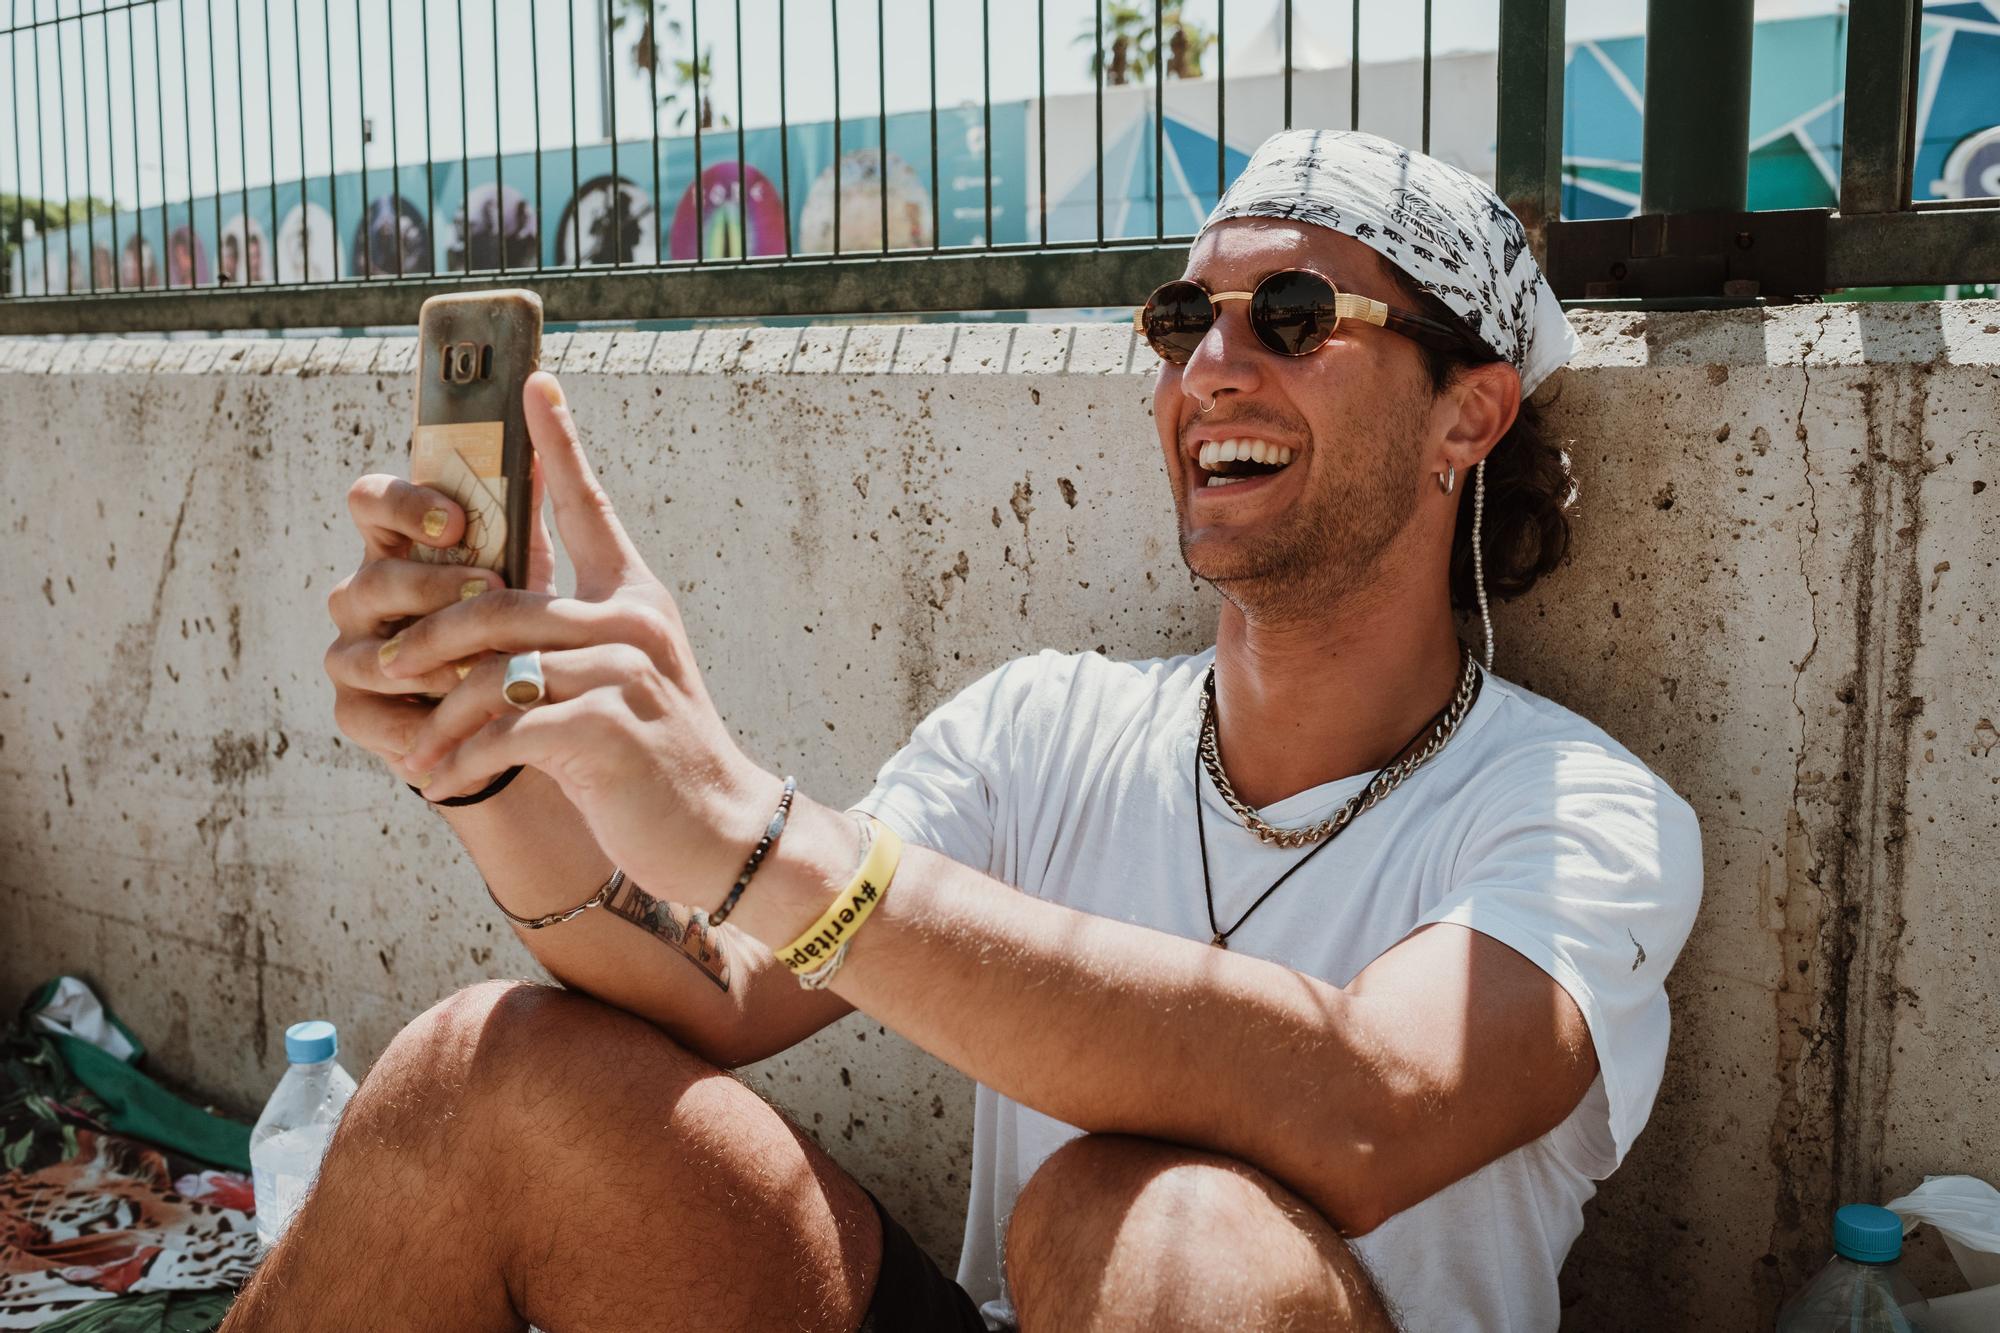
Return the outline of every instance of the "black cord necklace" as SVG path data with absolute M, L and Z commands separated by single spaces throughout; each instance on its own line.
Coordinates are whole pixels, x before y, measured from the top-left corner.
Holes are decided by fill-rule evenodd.
M 1352 815 L 1339 823 L 1260 894 L 1226 931 L 1216 923 L 1200 786 L 1202 744 L 1199 734 L 1195 748 L 1194 782 L 1198 834 L 1208 922 L 1212 931 L 1211 946 L 1228 949 L 1228 940 L 1279 887 L 1353 823 Z M 1448 701 L 1349 801 L 1357 814 L 1376 803 L 1367 799 L 1369 792 L 1397 763 L 1455 711 L 1456 698 Z M 1459 710 L 1446 742 L 1470 712 L 1483 684 L 1483 673 L 1476 673 L 1469 698 Z M 1214 667 L 1210 667 L 1204 686 L 1205 708 L 1203 730 L 1215 726 L 1213 708 Z M 1414 771 L 1414 767 L 1397 778 L 1398 783 Z

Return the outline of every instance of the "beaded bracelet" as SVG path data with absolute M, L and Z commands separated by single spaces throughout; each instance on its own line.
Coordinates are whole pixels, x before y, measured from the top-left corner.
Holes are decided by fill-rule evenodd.
M 751 853 L 745 865 L 722 904 L 713 914 L 705 916 L 709 926 L 719 926 L 724 922 L 739 900 L 774 842 L 783 833 L 793 801 L 797 785 L 795 777 L 788 775 L 784 781 L 783 790 L 776 811 L 768 823 L 764 834 Z

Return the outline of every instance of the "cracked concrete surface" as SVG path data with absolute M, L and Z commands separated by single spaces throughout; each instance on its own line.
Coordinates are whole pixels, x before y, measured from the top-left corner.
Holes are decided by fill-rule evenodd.
M 1582 313 L 1580 358 L 1552 387 L 1551 422 L 1569 439 L 1582 491 L 1572 565 L 1497 616 L 1500 671 L 1591 715 L 1663 772 L 1702 815 L 1708 888 L 1700 924 L 1674 976 L 1675 1044 L 1651 1127 L 1597 1199 L 1565 1273 L 1566 1327 L 1767 1328 L 1776 1302 L 1820 1261 L 1836 1203 L 1893 1196 L 1930 1172 L 2000 1176 L 2000 1063 L 1992 1038 L 2000 921 L 1990 866 L 2000 815 L 2000 679 L 1990 595 L 2000 529 L 2000 305 L 1817 306 L 1711 314 Z M 335 734 L 320 666 L 326 593 L 357 559 L 342 496 L 356 474 L 401 468 L 408 345 L 397 338 L 202 347 L 135 341 L 57 362 L 58 344 L 0 339 L 8 635 L 0 663 L 0 974 L 9 994 L 65 967 L 92 977 L 176 1074 L 243 1110 L 277 1077 L 274 1026 L 308 1012 L 338 1017 L 359 1066 L 409 1017 L 455 986 L 534 967 L 485 909 L 472 866 L 397 782 Z M 931 327 L 558 335 L 548 347 L 630 527 L 680 598 L 715 695 L 753 753 L 828 797 L 857 793 L 924 711 L 1000 660 L 1047 645 L 1145 656 L 1204 644 L 1215 603 L 1180 567 L 1149 419 L 1149 358 L 1116 329 Z M 944 1261 L 957 1252 L 971 1101 L 965 1081 L 857 1016 L 751 1074 L 897 1210 Z M 1915 1272 L 1942 1291 L 1949 1263 L 1920 1243 Z

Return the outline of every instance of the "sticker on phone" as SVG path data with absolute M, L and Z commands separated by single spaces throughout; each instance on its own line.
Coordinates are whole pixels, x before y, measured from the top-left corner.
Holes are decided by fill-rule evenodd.
M 469 565 L 498 570 L 503 567 L 507 533 L 506 512 L 507 480 L 503 474 L 504 422 L 487 422 L 417 425 L 411 446 L 410 479 L 416 483 L 433 487 L 452 497 L 464 509 L 467 519 L 465 535 L 458 544 L 446 549 L 416 544 L 411 557 L 423 562 Z

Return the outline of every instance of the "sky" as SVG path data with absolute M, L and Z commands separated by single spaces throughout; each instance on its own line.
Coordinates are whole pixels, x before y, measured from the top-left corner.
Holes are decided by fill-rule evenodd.
M 314 174 L 388 165 L 493 153 L 496 127 L 506 152 L 556 147 L 604 140 L 612 111 L 621 140 L 646 136 L 651 83 L 630 53 L 639 18 L 625 0 L 608 1 L 630 17 L 613 37 L 612 103 L 604 98 L 605 4 L 595 0 L 23 0 L 0 0 L 0 106 L 12 105 L 11 125 L 0 121 L 0 193 L 114 197 L 125 207 Z M 1041 23 L 1026 0 L 963 0 L 659 0 L 663 44 L 670 57 L 687 59 L 696 23 L 713 63 L 712 99 L 733 124 L 737 116 L 740 57 L 743 123 L 777 124 L 780 111 L 779 19 L 782 9 L 785 111 L 792 121 L 827 120 L 834 110 L 833 34 L 838 16 L 840 105 L 847 116 L 874 115 L 884 93 L 890 112 L 928 107 L 934 13 L 939 105 L 978 102 L 987 79 L 995 102 L 1034 96 L 1041 76 L 1051 94 L 1090 90 L 1091 0 L 1040 0 Z M 1361 66 L 1421 54 L 1424 6 L 1416 0 L 1367 0 L 1361 13 Z M 1352 11 L 1335 1 L 1295 6 L 1293 44 L 1299 63 L 1348 61 Z M 1432 0 L 1435 51 L 1493 50 L 1498 0 Z M 1569 0 L 1570 41 L 1643 32 L 1646 0 Z M 1228 0 L 1228 50 L 1248 54 L 1279 16 L 1278 0 Z M 1756 0 L 1759 20 L 1832 11 L 1834 0 Z M 1186 0 L 1188 18 L 1212 30 L 1221 0 Z M 659 133 L 677 133 L 678 103 L 660 112 Z M 663 68 L 659 94 L 675 86 Z

